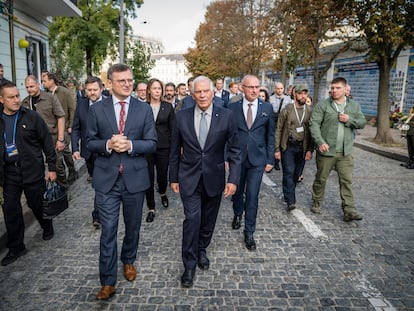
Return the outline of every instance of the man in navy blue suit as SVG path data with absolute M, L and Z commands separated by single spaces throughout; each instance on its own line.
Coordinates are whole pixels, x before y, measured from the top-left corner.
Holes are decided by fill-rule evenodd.
M 213 83 L 208 77 L 200 76 L 194 80 L 192 91 L 197 105 L 193 108 L 180 110 L 176 115 L 176 124 L 172 137 L 170 157 L 170 181 L 172 190 L 180 194 L 184 208 L 185 219 L 183 223 L 182 246 L 182 257 L 185 270 L 181 278 L 182 287 L 192 287 L 196 264 L 201 269 L 205 270 L 209 268 L 209 260 L 206 253 L 206 249 L 210 243 L 214 229 L 222 196 L 227 197 L 235 194 L 240 174 L 240 153 L 237 126 L 231 111 L 213 104 Z M 225 179 L 225 150 L 229 167 L 229 173 L 227 183 Z
M 221 78 L 217 78 L 216 81 L 215 96 L 221 98 L 224 102 L 224 106 L 227 107 L 228 107 L 229 102 L 230 98 L 230 94 L 229 91 L 223 89 L 224 83 L 223 79 Z
M 105 98 L 102 94 L 103 88 L 102 80 L 99 77 L 91 76 L 85 80 L 85 93 L 86 97 L 80 98 L 78 100 L 76 108 L 72 127 L 71 142 L 72 151 L 74 159 L 78 160 L 82 157 L 84 158 L 86 163 L 88 174 L 87 180 L 92 182 L 94 163 L 96 158 L 95 154 L 91 152 L 86 148 L 87 126 L 87 122 L 89 107 Z M 92 216 L 93 225 L 96 229 L 100 229 L 100 222 L 99 215 L 95 201 Z M 79 140 L 80 142 L 80 149 L 79 146 Z
M 157 138 L 153 114 L 149 105 L 131 97 L 134 82 L 131 68 L 124 64 L 116 64 L 108 69 L 108 80 L 113 94 L 98 104 L 93 105 L 89 108 L 87 146 L 90 152 L 97 154 L 93 175 L 93 186 L 95 190 L 97 206 L 101 223 L 100 253 L 99 266 L 101 289 L 95 297 L 99 300 L 106 300 L 114 294 L 117 277 L 117 236 L 120 206 L 122 202 L 125 231 L 121 253 L 121 260 L 124 266 L 124 276 L 129 281 L 133 281 L 137 275 L 134 265 L 137 254 L 145 190 L 149 188 L 150 184 L 148 169 L 145 155 L 156 151 Z
M 256 250 L 256 244 L 253 235 L 256 228 L 256 220 L 258 208 L 258 199 L 263 172 L 271 172 L 274 162 L 274 134 L 275 130 L 272 106 L 268 102 L 263 102 L 258 98 L 260 86 L 260 81 L 256 76 L 250 75 L 246 75 L 242 80 L 242 85 L 244 94 L 243 99 L 228 106 L 233 111 L 234 117 L 237 122 L 240 140 L 242 165 L 239 186 L 233 200 L 234 217 L 232 224 L 232 229 L 239 229 L 241 226 L 242 215 L 245 214 L 245 220 L 244 237 L 245 245 L 248 250 Z

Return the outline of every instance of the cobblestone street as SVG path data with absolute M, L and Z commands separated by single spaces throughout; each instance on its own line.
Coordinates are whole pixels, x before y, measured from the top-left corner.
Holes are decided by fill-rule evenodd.
M 183 270 L 181 259 L 181 229 L 183 214 L 180 196 L 169 193 L 170 207 L 165 210 L 158 201 L 155 222 L 145 223 L 146 209 L 144 209 L 137 263 L 137 279 L 131 283 L 124 279 L 120 260 L 116 295 L 105 303 L 96 301 L 95 296 L 100 287 L 98 272 L 99 238 L 100 232 L 92 227 L 90 214 L 93 202 L 93 192 L 84 175 L 72 186 L 70 208 L 54 220 L 55 236 L 51 241 L 42 241 L 40 226 L 36 223 L 27 228 L 25 240 L 28 254 L 9 266 L 0 267 L 0 310 L 414 310 L 414 215 L 413 211 L 414 171 L 398 166 L 400 162 L 355 148 L 354 193 L 358 210 L 365 216 L 363 221 L 346 223 L 342 219 L 337 176 L 333 173 L 329 178 L 321 215 L 312 214 L 309 209 L 311 205 L 311 187 L 316 166 L 313 160 L 305 166 L 304 181 L 298 187 L 298 209 L 288 213 L 281 197 L 281 171 L 272 171 L 263 178 L 256 234 L 257 251 L 249 253 L 244 246 L 242 229 L 236 231 L 231 229 L 232 211 L 230 199 L 223 200 L 213 240 L 208 250 L 211 265 L 208 271 L 197 270 L 193 289 L 180 288 L 180 277 Z M 7 253 L 3 250 L 1 258 Z

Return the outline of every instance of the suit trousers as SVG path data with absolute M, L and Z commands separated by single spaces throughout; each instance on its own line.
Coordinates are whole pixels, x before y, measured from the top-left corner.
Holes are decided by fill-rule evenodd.
M 317 153 L 316 158 L 316 162 L 317 170 L 314 182 L 313 181 L 312 196 L 313 202 L 320 205 L 323 200 L 326 186 L 326 182 L 332 169 L 336 169 L 339 180 L 339 187 L 342 204 L 343 213 L 353 213 L 356 211 L 352 189 L 353 158 L 351 154 L 344 157 L 343 153 L 338 153 L 334 156 L 324 156 Z
M 195 269 L 198 259 L 198 255 L 205 252 L 211 241 L 214 230 L 222 196 L 222 194 L 213 197 L 209 197 L 207 194 L 201 177 L 197 187 L 194 193 L 188 196 L 181 194 L 181 198 L 183 203 L 184 209 L 185 219 L 183 222 L 182 247 L 182 258 L 185 269 Z
M 95 154 L 91 154 L 91 156 L 87 159 L 85 159 L 85 164 L 86 162 L 87 169 L 89 176 L 93 177 L 93 173 L 94 165 L 96 158 Z M 99 223 L 99 214 L 96 205 L 96 197 L 94 200 L 94 207 L 92 213 L 92 219 L 98 221 Z
M 122 209 L 125 228 L 125 235 L 123 239 L 121 254 L 121 260 L 123 264 L 133 264 L 136 259 L 138 247 L 144 197 L 144 192 L 131 193 L 127 191 L 122 174 L 119 175 L 112 189 L 107 193 L 96 191 L 96 202 L 100 218 L 101 226 L 100 251 L 99 263 L 100 279 L 102 286 L 106 285 L 115 286 L 117 279 L 117 237 L 120 207 L 122 202 Z
M 258 200 L 262 178 L 265 166 L 253 166 L 247 159 L 242 163 L 240 181 L 235 194 L 233 197 L 233 208 L 235 216 L 242 216 L 244 211 L 245 217 L 245 224 L 244 233 L 248 235 L 253 234 L 256 228 L 256 220 L 258 208 Z
M 43 230 L 50 230 L 52 225 L 52 219 L 44 220 L 42 215 L 43 203 L 43 195 L 46 188 L 44 179 L 28 184 L 24 184 L 21 172 L 21 168 L 11 164 L 5 164 L 4 196 L 3 213 L 8 237 L 7 246 L 11 252 L 19 252 L 25 248 L 24 241 L 24 233 L 25 225 L 22 211 L 21 198 L 22 192 L 24 191 L 28 206 L 32 211 Z
M 288 145 L 287 149 L 282 152 L 281 160 L 283 172 L 283 188 L 284 200 L 289 204 L 295 204 L 296 202 L 295 190 L 299 177 L 302 173 L 305 162 L 303 151 L 303 147 L 296 145 Z
M 158 192 L 161 194 L 165 194 L 167 189 L 168 183 L 168 175 L 169 153 L 169 148 L 164 148 L 162 149 L 157 149 L 156 153 L 150 154 L 146 156 L 148 164 L 149 173 L 151 185 L 146 192 L 147 205 L 149 209 L 155 209 L 154 186 L 155 175 L 155 171 L 154 167 L 156 167 L 156 171 L 158 188 Z
M 69 134 L 65 133 L 65 148 L 61 151 L 56 151 L 56 166 L 57 180 L 62 186 L 67 187 L 76 179 L 76 172 L 73 159 L 71 150 L 69 147 L 70 140 L 68 135 Z M 66 167 L 68 170 L 68 177 L 66 174 Z
M 408 151 L 409 159 L 410 162 L 414 162 L 414 135 L 407 135 L 407 147 Z

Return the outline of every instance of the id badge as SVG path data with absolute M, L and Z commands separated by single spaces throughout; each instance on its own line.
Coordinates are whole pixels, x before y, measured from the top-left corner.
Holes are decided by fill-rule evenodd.
M 298 127 L 297 129 L 296 127 L 296 132 L 299 133 L 300 133 L 304 132 L 304 128 L 302 127 Z
M 10 156 L 10 158 L 18 155 L 18 151 L 16 145 L 14 144 L 7 144 L 6 147 L 6 151 L 9 158 Z

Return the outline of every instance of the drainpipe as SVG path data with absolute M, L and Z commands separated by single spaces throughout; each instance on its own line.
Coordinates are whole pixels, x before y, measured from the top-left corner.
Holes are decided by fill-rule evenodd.
M 16 72 L 15 53 L 15 49 L 14 30 L 14 25 L 13 18 L 14 20 L 13 12 L 14 4 L 14 0 L 8 0 L 10 1 L 10 5 L 11 11 L 9 15 L 8 13 L 9 25 L 9 32 L 10 48 L 11 68 L 12 76 L 12 80 L 15 84 L 16 82 Z

